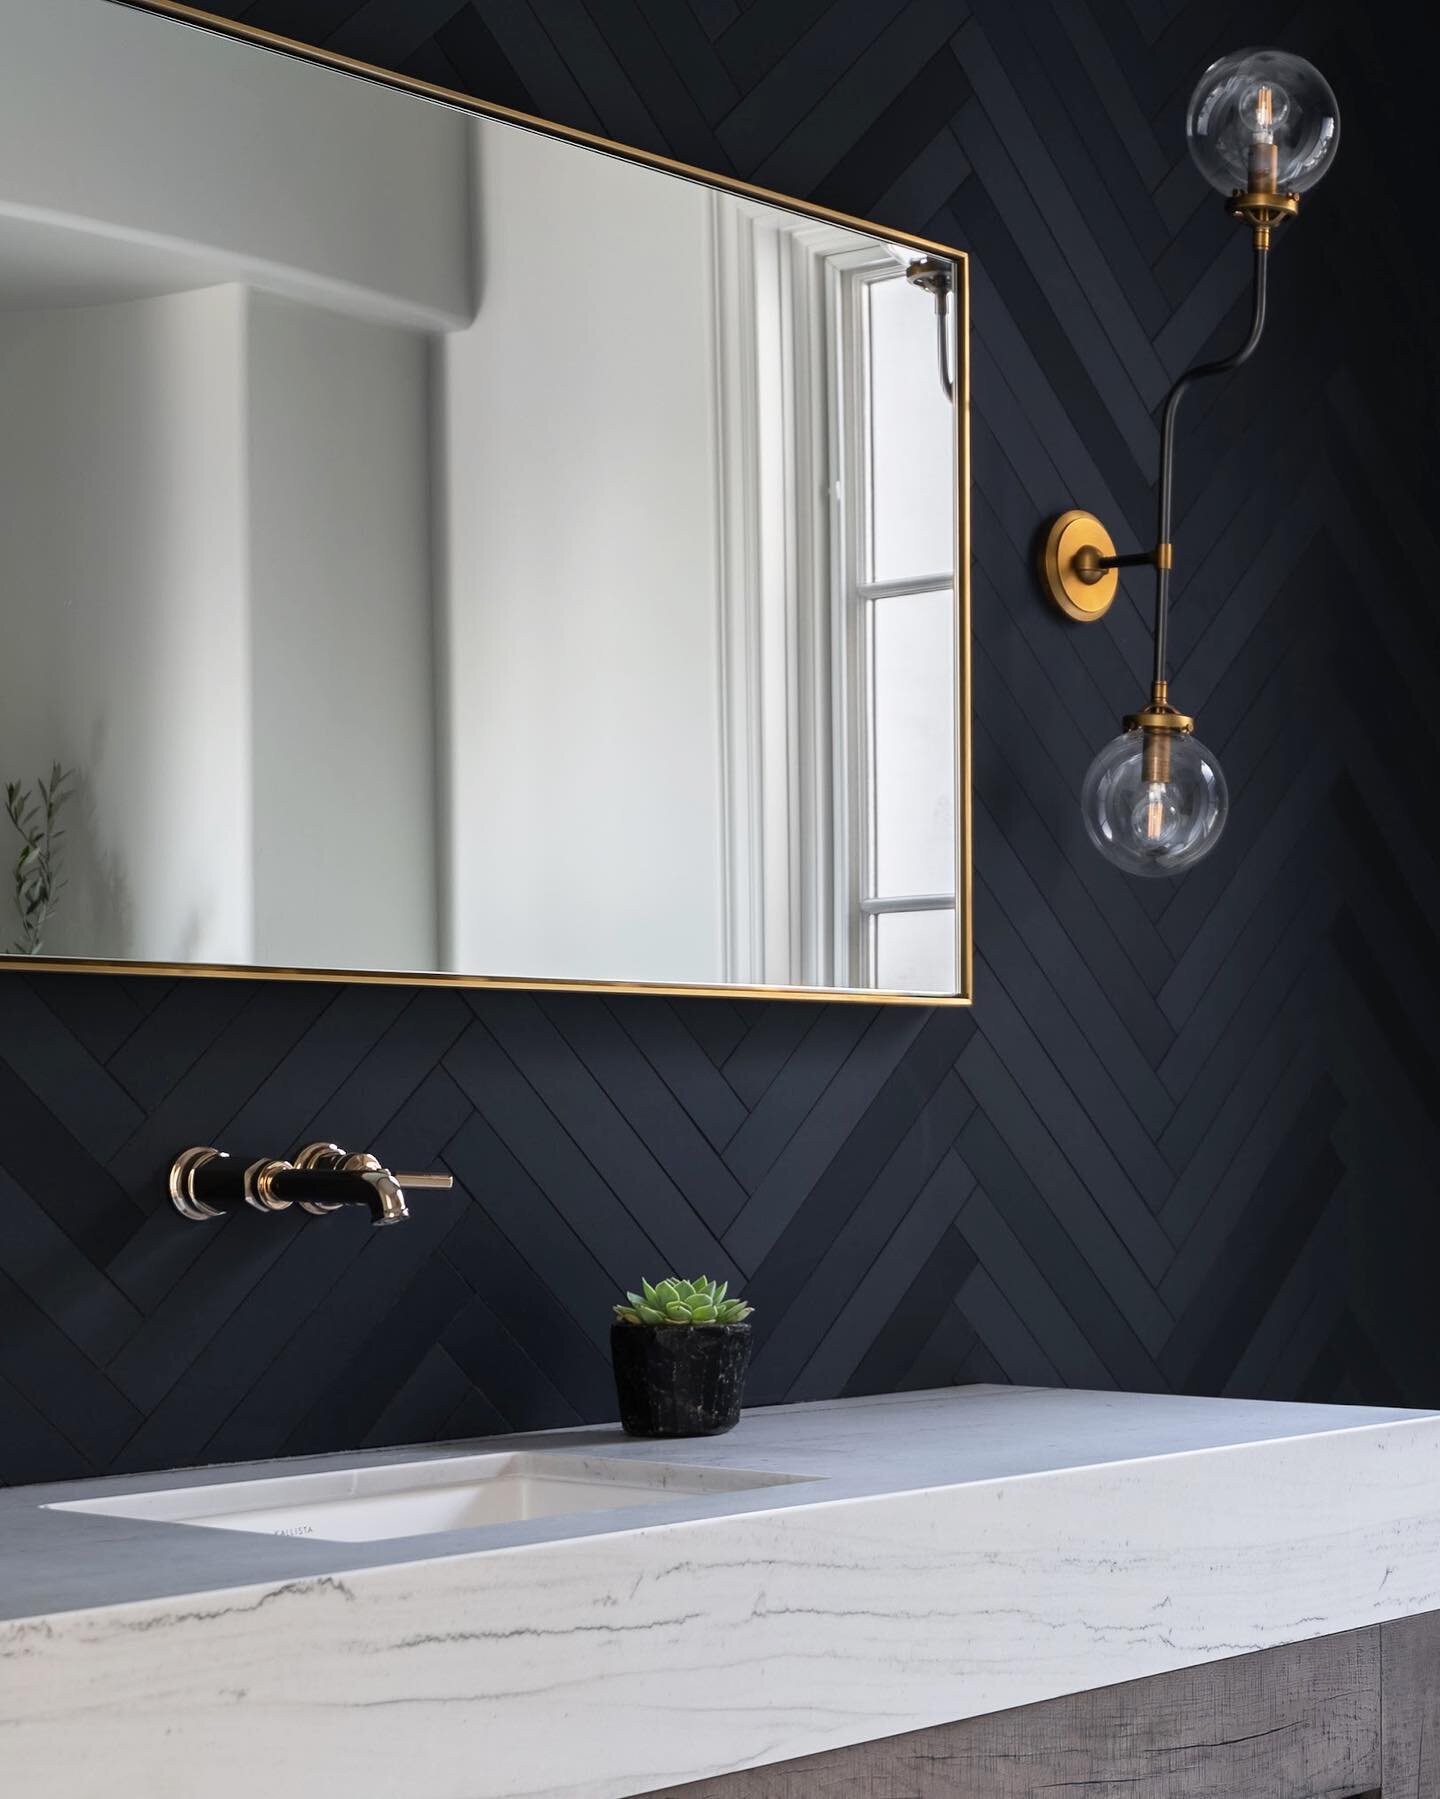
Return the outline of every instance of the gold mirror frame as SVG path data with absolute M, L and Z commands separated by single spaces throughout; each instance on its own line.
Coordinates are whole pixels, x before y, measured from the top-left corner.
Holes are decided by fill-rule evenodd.
M 226 964 L 179 964 L 0 955 L 0 971 L 141 975 L 563 992 L 612 993 L 937 1006 L 971 1005 L 973 998 L 971 746 L 969 347 L 969 265 L 966 251 L 624 144 L 206 12 L 176 0 L 106 0 L 129 10 L 151 14 L 444 104 L 476 116 L 494 119 L 686 179 L 941 256 L 956 264 L 957 348 L 954 415 L 958 485 L 955 534 L 957 803 L 956 960 L 961 985 L 955 994 L 929 994 L 847 988 L 690 984 L 320 969 Z

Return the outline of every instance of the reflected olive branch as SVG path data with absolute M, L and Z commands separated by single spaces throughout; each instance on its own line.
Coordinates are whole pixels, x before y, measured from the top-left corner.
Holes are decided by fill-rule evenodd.
M 40 953 L 47 924 L 58 905 L 60 893 L 66 883 L 62 873 L 64 832 L 59 823 L 61 811 L 73 794 L 74 774 L 54 762 L 48 780 L 38 779 L 33 790 L 15 781 L 5 787 L 5 811 L 22 844 L 13 871 L 15 904 L 21 932 L 8 953 L 33 957 Z

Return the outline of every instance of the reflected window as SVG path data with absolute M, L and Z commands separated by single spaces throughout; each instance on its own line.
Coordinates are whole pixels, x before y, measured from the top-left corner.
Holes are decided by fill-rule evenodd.
M 929 299 L 910 286 L 892 259 L 846 270 L 840 278 L 833 363 L 837 526 L 833 592 L 840 657 L 838 709 L 845 767 L 839 793 L 837 892 L 846 912 L 836 952 L 848 965 L 836 973 L 843 985 L 906 989 L 953 985 L 956 926 L 955 722 L 957 678 L 953 584 L 954 531 L 953 416 L 937 375 L 934 327 Z
M 884 243 L 835 227 L 729 201 L 717 210 L 717 464 L 720 475 L 725 967 L 734 982 L 954 992 L 956 988 L 956 751 L 958 670 L 954 592 L 956 480 L 955 416 L 939 376 L 933 296 L 912 285 Z

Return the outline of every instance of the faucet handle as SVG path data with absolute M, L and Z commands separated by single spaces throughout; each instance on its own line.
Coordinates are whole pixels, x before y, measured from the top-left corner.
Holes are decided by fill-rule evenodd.
M 294 1158 L 294 1165 L 298 1170 L 311 1170 L 337 1171 L 347 1154 L 338 1144 L 326 1141 L 318 1141 L 305 1146 Z M 315 1215 L 322 1215 L 342 1209 L 341 1204 L 302 1199 L 299 1204 L 305 1212 Z

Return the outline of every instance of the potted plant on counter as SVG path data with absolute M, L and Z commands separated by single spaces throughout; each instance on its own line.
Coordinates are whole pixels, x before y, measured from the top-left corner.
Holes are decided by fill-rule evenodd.
M 626 1303 L 617 1306 L 610 1336 L 622 1426 L 632 1436 L 666 1438 L 721 1434 L 734 1428 L 739 1419 L 751 1347 L 750 1307 L 741 1299 L 727 1297 L 728 1283 L 717 1284 L 703 1277 L 689 1281 L 671 1276 L 654 1285 L 642 1280 L 640 1293 L 627 1292 Z

